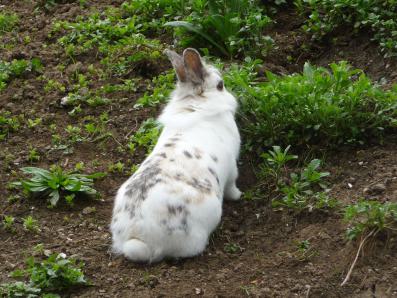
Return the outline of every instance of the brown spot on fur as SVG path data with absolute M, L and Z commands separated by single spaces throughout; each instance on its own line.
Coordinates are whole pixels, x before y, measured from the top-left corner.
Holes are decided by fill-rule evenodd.
M 158 180 L 161 173 L 161 170 L 157 161 L 156 163 L 150 164 L 150 166 L 145 167 L 142 171 L 138 172 L 133 175 L 132 179 L 127 186 L 125 195 L 129 197 L 141 200 L 145 200 L 149 189 L 159 182 Z
M 191 113 L 196 111 L 196 110 L 190 107 L 185 107 L 181 109 L 181 112 L 186 112 Z
M 185 150 L 183 152 L 186 157 L 188 158 L 192 158 L 193 157 L 192 154 Z
M 168 147 L 174 147 L 175 145 L 175 143 L 167 143 L 163 146 Z
M 196 159 L 201 159 L 202 157 L 202 151 L 200 149 L 196 148 L 194 148 L 194 155 Z
M 175 174 L 174 178 L 178 181 L 183 180 L 181 179 L 185 176 L 183 174 L 178 172 L 178 173 Z
M 198 191 L 204 193 L 210 193 L 212 188 L 212 184 L 211 183 L 208 179 L 204 179 L 204 181 L 202 181 L 198 179 L 193 177 L 192 180 L 190 180 L 186 181 L 187 184 L 194 188 Z
M 163 152 L 158 155 L 164 158 L 168 158 L 167 157 L 166 153 Z

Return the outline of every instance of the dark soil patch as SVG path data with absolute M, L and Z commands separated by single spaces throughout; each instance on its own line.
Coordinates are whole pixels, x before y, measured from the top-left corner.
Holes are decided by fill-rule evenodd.
M 133 109 L 134 102 L 144 91 L 144 86 L 134 94 L 118 93 L 110 105 L 93 108 L 87 106 L 79 117 L 88 115 L 96 117 L 107 111 L 111 120 L 107 127 L 115 136 L 99 142 L 78 143 L 72 146 L 73 152 L 64 156 L 61 150 L 52 150 L 50 124 L 55 124 L 62 139 L 66 139 L 65 127 L 78 121 L 67 114 L 71 110 L 58 104 L 65 93 L 58 91 L 44 92 L 44 83 L 33 76 L 26 78 L 13 80 L 7 89 L 0 93 L 0 110 L 23 115 L 27 118 L 43 117 L 43 125 L 33 129 L 23 127 L 1 143 L 0 162 L 0 216 L 11 215 L 17 218 L 15 235 L 0 228 L 0 282 L 9 281 L 8 272 L 23 266 L 25 257 L 32 253 L 32 247 L 40 243 L 53 252 L 63 252 L 85 262 L 87 275 L 94 285 L 63 295 L 75 297 L 187 297 L 198 295 L 209 297 L 391 297 L 397 296 L 397 243 L 394 235 L 370 243 L 360 259 L 349 283 L 344 287 L 339 286 L 351 263 L 358 243 L 348 243 L 344 235 L 346 227 L 337 211 L 329 214 L 317 213 L 297 217 L 272 211 L 267 201 L 243 201 L 225 204 L 222 223 L 211 239 L 209 246 L 201 256 L 185 260 L 171 260 L 151 265 L 137 265 L 109 254 L 110 241 L 109 226 L 114 195 L 128 174 L 112 174 L 97 183 L 97 189 L 103 194 L 100 201 L 84 200 L 76 202 L 75 207 L 62 206 L 51 210 L 46 208 L 45 203 L 27 199 L 11 205 L 5 200 L 14 192 L 5 188 L 7 183 L 16 179 L 20 167 L 30 165 L 27 159 L 30 146 L 39 150 L 42 159 L 33 165 L 48 168 L 51 164 L 58 163 L 71 170 L 77 162 L 84 161 L 87 172 L 105 171 L 110 163 L 121 161 L 128 166 L 140 162 L 143 156 L 118 152 L 118 141 L 123 143 L 145 118 L 158 115 L 158 110 L 149 109 L 137 111 Z M 300 30 L 302 19 L 289 9 L 279 13 L 278 22 L 270 32 L 279 48 L 264 62 L 264 68 L 280 73 L 289 73 L 301 70 L 305 61 L 309 60 L 314 64 L 326 65 L 332 61 L 345 60 L 365 70 L 375 80 L 385 77 L 390 82 L 396 82 L 395 62 L 383 59 L 367 36 L 341 36 L 335 44 L 313 45 Z M 352 202 L 361 197 L 375 198 L 397 202 L 397 140 L 391 136 L 384 145 L 344 150 L 326 154 L 327 169 L 331 172 L 332 194 L 344 203 Z M 62 49 L 48 36 L 53 20 L 72 20 L 79 15 L 84 15 L 89 12 L 75 3 L 64 3 L 49 11 L 34 10 L 35 6 L 27 1 L 0 1 L 0 5 L 21 15 L 21 25 L 18 33 L 5 36 L 3 42 L 15 43 L 13 47 L 0 48 L 0 55 L 3 59 L 40 57 L 45 67 L 44 75 L 68 83 L 68 79 L 57 67 L 62 61 L 68 61 Z M 254 169 L 242 156 L 240 185 L 243 191 L 256 184 Z M 21 218 L 31 214 L 40 221 L 41 232 L 37 234 L 27 232 L 22 229 Z M 309 239 L 312 248 L 311 255 L 303 256 L 297 251 L 297 243 Z M 122 1 L 89 1 L 98 9 L 104 9 L 106 5 L 117 5 Z M 84 68 L 87 63 L 100 63 L 95 57 L 78 57 Z M 370 187 L 381 182 L 385 187 L 384 191 L 374 193 Z M 27 45 L 20 41 L 23 35 L 30 35 L 32 42 Z M 96 207 L 92 213 L 86 207 Z M 309 48 L 301 49 L 307 43 Z

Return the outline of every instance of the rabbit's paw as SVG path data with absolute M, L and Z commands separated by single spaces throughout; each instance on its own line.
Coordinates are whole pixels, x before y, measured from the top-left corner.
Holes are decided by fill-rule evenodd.
M 232 185 L 226 189 L 225 195 L 225 199 L 228 200 L 232 200 L 234 201 L 239 200 L 242 194 L 242 192 L 235 186 L 237 185 Z

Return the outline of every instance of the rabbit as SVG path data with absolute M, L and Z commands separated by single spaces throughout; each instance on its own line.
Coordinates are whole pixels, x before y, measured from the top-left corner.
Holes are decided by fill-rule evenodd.
M 235 184 L 238 174 L 237 163 L 240 147 L 240 136 L 234 117 L 238 104 L 234 96 L 226 90 L 220 72 L 214 67 L 205 63 L 196 49 L 186 48 L 182 56 L 171 50 L 164 50 L 176 72 L 178 81 L 169 101 L 157 120 L 164 126 L 162 132 L 155 147 L 135 173 L 121 186 L 116 195 L 111 225 L 113 252 L 122 255 L 135 262 L 157 262 L 165 258 L 179 258 L 192 257 L 203 252 L 211 234 L 220 222 L 222 211 L 222 199 L 238 200 L 242 194 Z

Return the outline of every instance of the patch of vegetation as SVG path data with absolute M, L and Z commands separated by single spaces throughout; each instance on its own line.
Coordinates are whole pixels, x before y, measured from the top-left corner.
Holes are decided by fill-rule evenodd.
M 263 189 L 269 190 L 273 193 L 272 207 L 281 210 L 292 211 L 297 214 L 306 211 L 311 212 L 315 210 L 329 210 L 338 206 L 338 201 L 328 195 L 329 190 L 327 182 L 323 179 L 329 176 L 329 172 L 320 172 L 321 160 L 315 159 L 304 165 L 302 169 L 298 172 L 292 170 L 289 165 L 293 160 L 297 160 L 299 156 L 290 154 L 289 153 L 290 146 L 283 150 L 280 146 L 273 146 L 273 149 L 265 153 L 261 154 L 262 161 L 259 165 L 259 170 L 257 173 L 260 183 L 254 189 L 245 193 L 244 198 L 247 200 L 259 199 L 264 197 Z
M 318 159 L 313 159 L 298 173 L 291 173 L 287 182 L 279 182 L 278 187 L 282 195 L 282 198 L 277 198 L 272 201 L 272 206 L 275 208 L 280 208 L 294 211 L 298 213 L 307 210 L 310 212 L 314 210 L 322 210 L 331 209 L 337 206 L 337 200 L 330 198 L 327 194 L 328 190 L 326 184 L 323 180 L 323 178 L 329 176 L 329 172 L 322 172 L 318 171 L 322 162 Z
M 276 144 L 299 146 L 305 144 L 320 144 L 328 146 L 337 146 L 341 144 L 361 144 L 368 140 L 381 140 L 385 130 L 395 128 L 397 123 L 397 86 L 390 90 L 384 91 L 373 83 L 361 70 L 353 69 L 345 62 L 330 65 L 331 71 L 321 67 L 314 67 L 309 64 L 305 64 L 303 73 L 284 76 L 277 76 L 267 71 L 267 81 L 259 82 L 254 79 L 256 61 L 247 63 L 244 67 L 233 66 L 225 75 L 226 86 L 230 86 L 241 102 L 240 111 L 240 121 L 247 148 L 251 149 Z
M 283 172 L 285 171 L 285 167 L 287 163 L 292 160 L 296 160 L 299 156 L 289 154 L 288 152 L 291 146 L 287 146 L 283 151 L 280 146 L 273 146 L 272 149 L 265 153 L 261 154 L 261 158 L 263 159 L 263 164 L 261 165 L 260 174 L 261 177 L 271 176 L 276 183 L 278 184 L 282 182 L 281 180 Z
M 12 31 L 17 25 L 19 21 L 19 19 L 18 15 L 14 13 L 10 13 L 4 12 L 5 13 L 0 13 L 0 36 L 6 32 Z
M 145 92 L 143 96 L 139 98 L 134 106 L 134 108 L 150 107 L 154 107 L 166 102 L 175 84 L 175 72 L 171 69 L 165 73 L 158 76 L 153 79 L 149 87 L 148 86 L 148 91 Z
M 23 221 L 23 226 L 26 231 L 28 231 L 36 233 L 40 231 L 39 223 L 38 220 L 35 219 L 30 215 L 22 219 Z
M 375 201 L 361 200 L 355 204 L 349 205 L 345 207 L 345 212 L 344 217 L 346 221 L 348 221 L 350 226 L 347 230 L 347 239 L 354 240 L 360 237 L 359 244 L 356 255 L 345 278 L 341 284 L 341 286 L 345 285 L 349 280 L 360 254 L 366 242 L 370 239 L 376 236 L 377 233 L 384 231 L 396 231 L 397 227 L 397 203 L 388 202 L 382 203 Z
M 3 225 L 4 229 L 10 232 L 14 232 L 15 230 L 14 226 L 15 220 L 15 218 L 14 217 L 9 215 L 5 215 L 3 221 Z
M 243 249 L 240 245 L 236 243 L 229 242 L 224 245 L 224 251 L 227 253 L 233 254 L 240 253 L 244 250 Z
M 88 284 L 86 279 L 82 270 L 84 265 L 71 258 L 66 258 L 65 254 L 62 253 L 58 254 L 52 254 L 46 260 L 38 261 L 33 257 L 29 257 L 27 260 L 27 268 L 22 270 L 17 270 L 12 273 L 11 276 L 16 277 L 26 277 L 30 279 L 28 283 L 18 281 L 14 283 L 2 284 L 0 287 L 0 295 L 11 298 L 14 297 L 61 297 L 57 294 L 52 294 L 52 292 L 60 292 Z
M 357 31 L 361 29 L 371 29 L 374 38 L 379 44 L 386 57 L 397 56 L 397 7 L 395 1 L 374 1 L 376 0 L 362 1 L 332 0 L 297 0 L 296 3 L 298 7 L 309 10 L 310 15 L 304 27 L 305 30 L 313 34 L 313 38 L 318 39 L 323 37 L 339 28 L 344 28 L 348 26 L 353 28 Z
M 139 31 L 140 25 L 134 17 L 127 18 L 123 18 L 114 10 L 106 12 L 102 15 L 98 13 L 93 14 L 85 19 L 78 19 L 76 23 L 62 22 L 57 22 L 53 31 L 66 30 L 67 34 L 58 39 L 59 44 L 63 46 L 67 54 L 72 57 L 95 49 L 102 55 L 102 63 L 112 70 L 117 75 L 125 74 L 126 71 L 131 72 L 135 63 L 144 61 L 149 62 L 157 59 L 162 56 L 163 46 L 159 41 L 152 39 L 148 39 Z
M 200 8 L 200 4 L 207 1 L 197 1 L 191 0 L 187 1 L 161 0 L 145 0 L 137 1 L 131 0 L 124 2 L 121 6 L 121 14 L 126 17 L 134 17 L 139 26 L 139 31 L 150 36 L 156 34 L 163 33 L 164 29 L 163 25 L 168 21 L 178 19 L 189 14 L 192 9 Z
M 148 155 L 153 149 L 161 132 L 161 128 L 156 120 L 149 118 L 143 122 L 138 130 L 130 139 L 128 146 L 132 154 L 137 146 L 144 149 Z
M 349 222 L 349 227 L 347 231 L 347 235 L 348 239 L 353 240 L 363 235 L 366 235 L 371 232 L 377 233 L 381 231 L 390 230 L 395 230 L 397 227 L 397 204 L 391 202 L 381 203 L 377 201 L 361 200 L 355 204 L 346 206 L 345 208 L 344 217 L 347 222 Z
M 79 2 L 80 6 L 83 7 L 86 5 L 87 1 L 88 0 L 39 0 L 37 6 L 38 4 L 38 7 L 43 9 L 47 11 L 51 9 L 57 5 L 58 4 L 60 4 L 70 2 Z
M 271 19 L 266 15 L 260 6 L 259 1 L 251 0 L 236 1 L 236 0 L 216 0 L 212 1 L 192 1 L 192 12 L 182 21 L 172 21 L 164 25 L 177 27 L 181 29 L 175 33 L 179 38 L 182 47 L 191 46 L 200 46 L 207 45 L 219 53 L 227 57 L 231 57 L 255 54 L 265 55 L 272 46 L 274 41 L 269 37 L 263 34 L 264 29 L 272 23 Z M 187 32 L 191 33 L 190 36 L 186 36 Z
M 4 140 L 8 135 L 10 132 L 14 132 L 18 130 L 20 126 L 20 121 L 19 121 L 17 116 L 11 116 L 11 112 L 5 111 L 7 112 L 0 112 L 0 141 Z
M 10 62 L 5 62 L 7 61 L 0 60 L 0 91 L 5 89 L 7 85 L 12 79 L 20 77 L 28 72 L 40 71 L 42 69 L 42 65 L 39 59 L 34 58 L 30 61 L 22 59 L 20 60 L 15 59 Z
M 74 197 L 79 194 L 94 195 L 100 195 L 93 187 L 94 183 L 94 179 L 101 178 L 106 175 L 102 173 L 96 173 L 89 175 L 63 171 L 61 167 L 57 166 L 53 166 L 49 170 L 33 167 L 29 167 L 21 168 L 21 171 L 26 174 L 32 175 L 32 178 L 27 179 L 12 183 L 14 186 L 21 187 L 28 194 L 37 194 L 41 197 L 49 197 L 50 208 L 57 205 L 60 197 L 65 197 L 67 203 L 72 205 Z

